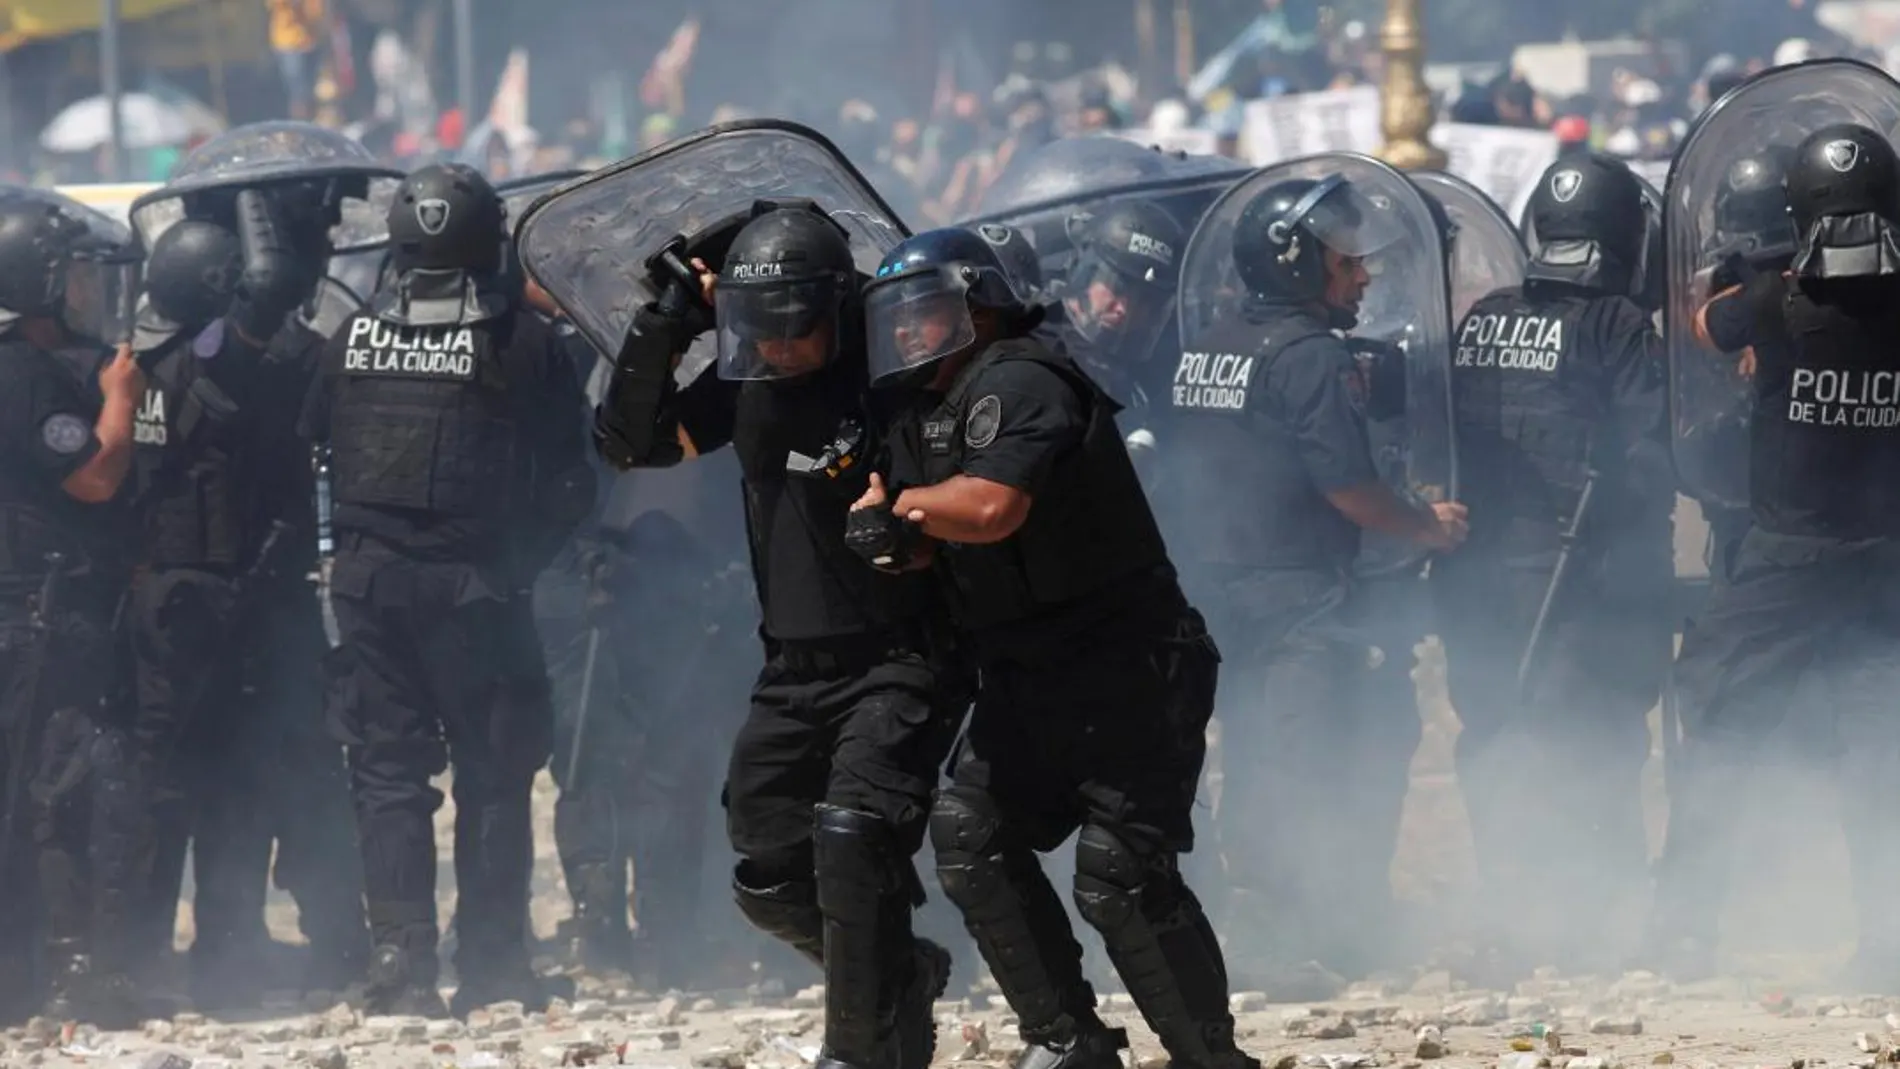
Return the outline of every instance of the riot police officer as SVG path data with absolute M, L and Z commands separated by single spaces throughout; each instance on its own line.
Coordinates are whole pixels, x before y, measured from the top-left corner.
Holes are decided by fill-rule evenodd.
M 617 466 L 653 465 L 731 445 L 741 461 L 766 660 L 730 760 L 724 796 L 731 842 L 739 857 L 733 889 L 745 918 L 823 968 L 827 995 L 823 1066 L 924 1069 L 935 1047 L 931 1003 L 945 987 L 950 959 L 940 947 L 912 935 L 912 914 L 923 893 L 912 862 L 924 834 L 931 791 L 967 702 L 967 688 L 936 618 L 940 608 L 926 576 L 879 576 L 850 554 L 844 540 L 845 513 L 862 492 L 882 439 L 869 407 L 858 276 L 846 231 L 811 202 L 758 202 L 698 302 L 682 279 L 662 280 L 661 299 L 641 310 L 598 422 L 600 449 Z M 629 367 L 669 361 L 707 327 L 705 302 L 716 306 L 719 374 L 701 375 L 662 408 L 657 439 L 650 413 L 635 413 L 622 386 Z
M 1178 259 L 1188 238 L 1174 218 L 1159 206 L 1142 199 L 1117 201 L 1097 212 L 1082 212 L 1068 220 L 1076 254 L 1061 283 L 1058 300 L 1045 326 L 1120 406 L 1145 414 L 1164 388 L 1148 380 L 1155 365 L 1152 358 L 1158 339 L 1171 321 L 1179 275 Z
M 58 356 L 63 349 L 98 349 L 128 266 L 135 277 L 137 258 L 53 203 L 21 196 L 0 201 L 0 304 L 12 321 L 0 343 L 4 409 L 0 416 L 0 508 L 8 533 L 0 552 L 0 631 L 4 631 L 4 795 L 0 800 L 0 894 L 9 904 L 4 954 L 9 976 L 22 983 L 33 974 L 25 927 L 38 915 L 48 1014 L 123 1029 L 141 1020 L 132 977 L 134 871 L 97 839 L 123 834 L 127 725 L 108 716 L 102 701 L 112 667 L 111 620 L 123 587 L 128 546 L 115 500 L 132 465 L 134 413 L 145 381 L 129 349 L 123 346 L 97 377 L 102 401 L 90 393 Z
M 1384 481 L 1368 436 L 1368 420 L 1405 410 L 1404 380 L 1393 358 L 1367 364 L 1337 332 L 1352 329 L 1369 286 L 1366 258 L 1409 256 L 1391 199 L 1419 195 L 1397 184 L 1382 193 L 1383 207 L 1342 173 L 1315 180 L 1268 171 L 1231 191 L 1215 212 L 1232 213 L 1231 263 L 1212 265 L 1235 275 L 1246 297 L 1185 341 L 1169 399 L 1171 514 L 1183 517 L 1178 534 L 1192 590 L 1207 602 L 1218 633 L 1232 634 L 1235 663 L 1222 697 L 1221 847 L 1231 880 L 1229 936 L 1238 975 L 1284 999 L 1327 997 L 1352 965 L 1366 919 L 1341 908 L 1364 894 L 1341 869 L 1313 862 L 1330 848 L 1329 823 L 1311 810 L 1310 777 L 1349 774 L 1367 645 L 1343 625 L 1363 530 L 1412 547 L 1447 551 L 1465 536 L 1462 505 L 1424 505 L 1401 497 Z M 1436 244 L 1411 271 L 1443 271 Z
M 1235 1046 L 1221 948 L 1177 861 L 1193 842 L 1191 817 L 1220 657 L 1198 614 L 1188 605 L 1113 419 L 1116 405 L 1073 362 L 1030 337 L 1042 310 L 1021 301 L 988 243 L 964 229 L 917 234 L 887 255 L 865 297 L 873 374 L 885 388 L 916 395 L 895 426 L 889 497 L 879 481 L 852 512 L 852 541 L 873 564 L 898 571 L 936 564 L 956 620 L 980 664 L 980 690 L 953 768 L 953 785 L 939 792 L 930 819 L 939 877 L 1019 1019 L 1031 1064 L 1113 1066 L 1127 1038 L 1100 1021 L 1072 931 L 1037 858 L 1077 831 L 1074 894 L 1079 912 L 1099 933 L 1133 1000 L 1177 1064 L 1236 1069 L 1258 1065 Z
M 1684 639 L 1676 669 L 1685 739 L 1657 891 L 1652 951 L 1677 976 L 1709 972 L 1722 897 L 1709 889 L 1727 885 L 1737 807 L 1755 750 L 1789 710 L 1794 686 L 1811 671 L 1827 683 L 1843 783 L 1876 783 L 1900 753 L 1891 710 L 1893 644 L 1900 635 L 1900 592 L 1895 587 L 1900 511 L 1890 474 L 1900 459 L 1900 400 L 1890 342 L 1900 323 L 1900 161 L 1884 135 L 1855 123 L 1819 128 L 1799 144 L 1784 182 L 1797 245 L 1788 273 L 1761 272 L 1743 287 L 1719 294 L 1702 318 L 1716 347 L 1730 353 L 1752 348 L 1754 414 L 1749 426 L 1751 527 L 1741 540 L 1728 583 L 1718 587 Z M 1895 829 L 1879 807 L 1851 798 L 1842 807 L 1861 936 L 1848 978 L 1862 990 L 1900 991 L 1900 938 L 1885 894 L 1894 882 Z
M 1432 575 L 1452 702 L 1463 724 L 1455 755 L 1484 885 L 1499 892 L 1479 905 L 1481 946 L 1502 957 L 1486 964 L 1523 975 L 1540 963 L 1587 969 L 1617 902 L 1638 886 L 1646 856 L 1638 780 L 1649 753 L 1647 722 L 1668 670 L 1675 622 L 1670 615 L 1674 473 L 1669 461 L 1665 365 L 1660 336 L 1636 299 L 1649 227 L 1641 188 L 1625 164 L 1608 156 L 1588 155 L 1562 160 L 1545 171 L 1529 203 L 1529 224 L 1539 243 L 1522 283 L 1479 299 L 1454 334 L 1453 413 L 1461 457 L 1462 498 L 1471 510 L 1471 538 L 1456 552 L 1438 559 Z M 1550 842 L 1569 843 L 1589 862 L 1564 880 L 1561 894 L 1540 895 L 1535 874 Z M 1589 924 L 1574 923 L 1583 909 L 1594 910 Z
M 573 416 L 580 402 L 566 356 L 543 320 L 519 310 L 519 293 L 499 291 L 506 209 L 489 183 L 465 165 L 430 165 L 409 176 L 388 212 L 394 271 L 389 285 L 333 337 L 305 410 L 304 430 L 331 448 L 337 540 L 330 591 L 345 665 L 330 695 L 332 724 L 347 749 L 374 951 L 362 997 L 370 1011 L 439 1014 L 433 814 L 443 798 L 428 782 L 455 758 L 458 1014 L 503 998 L 543 1007 L 553 992 L 531 970 L 525 943 L 531 851 L 530 794 L 533 778 L 548 756 L 552 716 L 547 681 L 526 588 L 593 505 L 593 480 Z
M 261 873 L 245 862 L 243 828 L 253 821 L 263 794 L 245 764 L 230 759 L 227 743 L 247 726 L 239 708 L 244 658 L 256 624 L 258 588 L 281 574 L 289 542 L 255 527 L 254 500 L 275 475 L 257 466 L 258 413 L 253 405 L 264 352 L 318 276 L 305 265 L 320 252 L 329 218 L 319 198 L 291 188 L 239 191 L 228 205 L 187 196 L 187 218 L 167 228 L 152 244 L 147 297 L 134 343 L 152 377 L 135 426 L 137 501 L 144 537 L 130 603 L 137 717 L 133 758 L 150 795 L 149 817 L 153 843 L 146 954 L 168 950 L 186 838 L 195 836 L 197 937 L 192 948 L 193 999 L 205 1009 L 257 1003 L 256 955 L 264 941 Z

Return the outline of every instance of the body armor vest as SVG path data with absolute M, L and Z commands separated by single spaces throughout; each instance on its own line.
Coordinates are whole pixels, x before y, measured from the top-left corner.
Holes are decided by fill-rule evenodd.
M 195 340 L 180 339 L 153 365 L 146 392 L 135 414 L 134 431 L 140 510 L 145 520 L 148 541 L 144 561 L 155 566 L 230 568 L 244 564 L 248 515 L 247 498 L 256 476 L 247 460 L 248 415 L 237 400 L 210 378 L 209 360 L 250 358 L 248 354 L 227 355 L 229 334 L 217 323 Z M 213 355 L 206 359 L 199 354 L 207 347 Z
M 1581 323 L 1583 298 L 1533 301 L 1517 288 L 1494 293 L 1476 303 L 1459 326 L 1453 358 L 1453 413 L 1466 482 L 1462 496 L 1474 505 L 1534 519 L 1555 521 L 1570 510 L 1587 479 L 1593 456 L 1594 429 L 1604 418 L 1601 377 L 1585 361 Z
M 1816 301 L 1790 280 L 1779 300 L 1766 301 L 1756 310 L 1759 396 L 1751 432 L 1751 498 L 1757 524 L 1776 533 L 1853 539 L 1900 534 L 1900 399 L 1900 361 L 1894 358 L 1893 338 L 1900 329 L 1900 286 L 1867 286 L 1850 306 Z
M 969 447 L 967 430 L 984 370 L 1010 360 L 1031 360 L 1055 372 L 1087 401 L 1090 416 L 1081 449 L 1071 464 L 1056 471 L 1046 492 L 1036 497 L 1025 523 L 1012 537 L 991 545 L 944 543 L 937 558 L 951 579 L 952 612 L 964 628 L 977 631 L 1023 621 L 1112 590 L 1130 579 L 1169 567 L 1166 548 L 1115 421 L 1117 405 L 1069 360 L 1029 338 L 995 343 L 966 369 L 940 403 L 913 431 L 924 483 L 933 485 L 958 475 Z
M 1299 444 L 1281 398 L 1271 394 L 1270 373 L 1289 348 L 1309 339 L 1333 336 L 1326 323 L 1306 313 L 1290 311 L 1223 323 L 1181 355 L 1169 399 L 1171 440 L 1179 452 L 1167 469 L 1174 486 L 1168 502 L 1184 519 L 1179 524 L 1185 563 L 1219 570 L 1310 567 L 1335 571 L 1346 568 L 1358 553 L 1359 531 L 1315 489 L 1299 457 Z
M 115 568 L 122 564 L 113 550 L 112 506 L 87 505 L 68 496 L 57 482 L 38 474 L 39 469 L 28 456 L 0 461 L 0 581 L 9 584 L 31 582 L 46 571 L 48 553 L 63 554 L 67 570 Z M 59 365 L 60 358 L 21 341 L 0 341 L 0 359 L 32 367 L 39 388 L 60 393 L 70 411 L 81 414 L 90 422 L 97 417 L 97 405 L 84 393 L 68 368 Z M 25 428 L 20 434 L 41 434 L 41 428 Z
M 862 367 L 834 365 L 810 376 L 785 382 L 750 382 L 740 388 L 732 443 L 743 473 L 747 533 L 766 635 L 781 641 L 809 641 L 864 633 L 916 616 L 930 592 L 928 573 L 891 576 L 873 570 L 847 548 L 843 536 L 850 507 L 867 489 L 875 440 L 856 385 L 863 380 Z
M 336 504 L 411 510 L 441 517 L 496 517 L 524 504 L 519 491 L 526 474 L 503 358 L 511 339 L 513 318 L 464 326 L 412 327 L 360 314 L 348 321 L 341 366 L 329 369 L 333 493 Z

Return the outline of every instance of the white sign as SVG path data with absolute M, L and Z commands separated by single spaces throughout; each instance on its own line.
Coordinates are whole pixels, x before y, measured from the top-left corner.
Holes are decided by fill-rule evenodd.
M 1367 86 L 1251 100 L 1245 104 L 1241 145 L 1242 155 L 1256 167 L 1325 152 L 1375 153 L 1383 144 L 1379 90 Z
M 1169 152 L 1182 152 L 1192 155 L 1218 155 L 1218 135 L 1210 129 L 1187 128 L 1164 131 L 1153 131 L 1144 127 L 1115 131 L 1117 137 L 1145 146 L 1153 146 Z
M 1656 188 L 1659 192 L 1665 189 L 1671 161 L 1665 160 L 1655 161 L 1631 161 L 1630 166 L 1632 171 Z
M 1558 142 L 1554 134 L 1547 131 L 1458 123 L 1439 123 L 1432 129 L 1431 140 L 1449 156 L 1447 170 L 1480 188 L 1503 208 L 1513 220 L 1520 218 L 1538 179 L 1558 155 Z

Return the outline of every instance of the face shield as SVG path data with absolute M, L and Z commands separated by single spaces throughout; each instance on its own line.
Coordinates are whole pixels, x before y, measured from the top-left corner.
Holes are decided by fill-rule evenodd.
M 1402 240 L 1406 232 L 1390 201 L 1381 195 L 1367 196 L 1341 177 L 1322 181 L 1303 197 L 1285 219 L 1273 225 L 1278 229 L 1290 229 L 1295 226 L 1310 234 L 1340 256 L 1361 259 L 1371 257 Z
M 123 248 L 75 251 L 68 263 L 64 283 L 64 302 L 59 316 L 63 324 L 71 333 L 109 345 L 116 345 L 130 338 L 135 318 L 141 279 L 141 260 L 134 250 Z
M 1173 273 L 1159 264 L 1150 265 L 1139 278 L 1092 251 L 1079 257 L 1066 280 L 1064 302 L 1069 320 L 1081 336 L 1105 351 L 1128 360 L 1147 360 L 1172 314 L 1176 294 Z
M 825 277 L 752 283 L 723 280 L 714 290 L 719 374 L 723 379 L 738 381 L 782 379 L 813 373 L 830 363 L 839 348 L 839 318 L 846 294 L 836 277 Z
M 944 266 L 897 276 L 874 283 L 865 294 L 870 375 L 875 385 L 962 351 L 975 342 L 975 327 L 969 307 L 970 269 L 957 265 Z

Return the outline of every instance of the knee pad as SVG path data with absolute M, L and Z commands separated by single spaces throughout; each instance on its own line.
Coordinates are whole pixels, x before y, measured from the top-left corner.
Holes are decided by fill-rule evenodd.
M 987 797 L 979 793 L 951 788 L 938 793 L 929 820 L 930 837 L 936 854 L 938 879 L 946 897 L 965 910 L 1000 891 L 1006 879 L 1004 852 L 1006 845 L 1000 819 Z
M 1079 914 L 1100 931 L 1119 930 L 1135 920 L 1142 911 L 1144 893 L 1154 881 L 1159 858 L 1154 854 L 1141 852 L 1114 831 L 1097 824 L 1084 825 L 1078 837 L 1073 894 Z
M 823 919 L 817 904 L 817 888 L 810 880 L 767 883 L 755 879 L 759 875 L 747 861 L 741 861 L 734 871 L 733 891 L 741 914 L 758 930 L 789 945 L 814 960 L 821 960 L 823 947 Z

